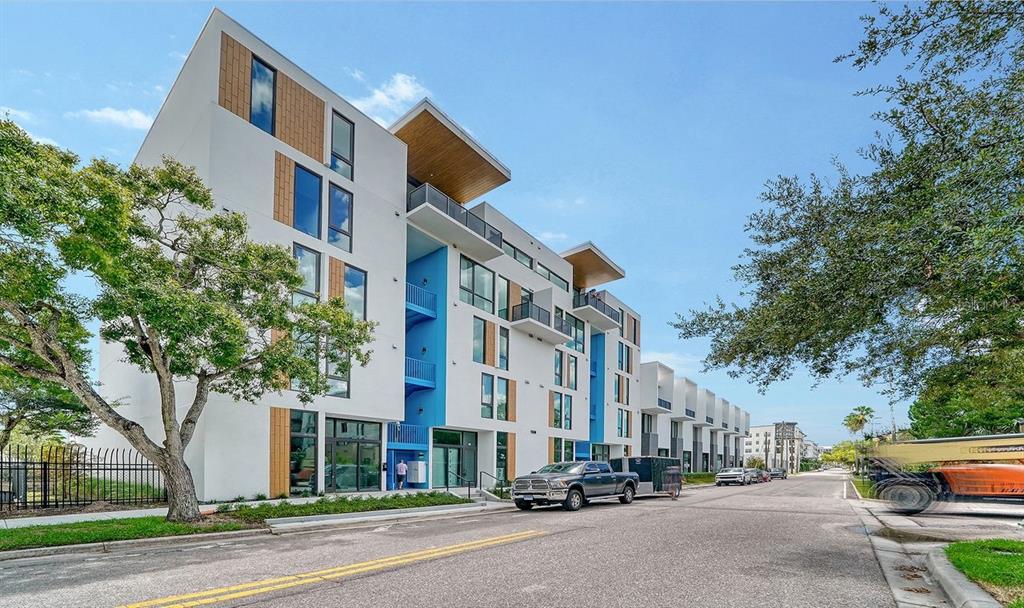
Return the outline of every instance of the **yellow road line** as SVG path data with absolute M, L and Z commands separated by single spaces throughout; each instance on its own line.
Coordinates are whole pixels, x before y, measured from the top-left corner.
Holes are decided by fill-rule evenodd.
M 448 546 L 424 550 L 321 570 L 212 589 L 205 591 L 172 596 L 126 605 L 121 608 L 187 608 L 206 605 L 334 579 L 437 558 L 537 537 L 546 533 L 538 531 L 526 531 L 517 533 Z

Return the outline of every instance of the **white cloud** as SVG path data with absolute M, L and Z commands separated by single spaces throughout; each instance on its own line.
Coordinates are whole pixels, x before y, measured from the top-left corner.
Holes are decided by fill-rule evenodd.
M 641 361 L 645 362 L 658 361 L 673 369 L 676 375 L 681 376 L 686 376 L 692 379 L 698 373 L 702 366 L 702 357 L 687 353 L 681 353 L 670 351 L 657 351 L 643 350 L 641 353 Z
M 45 137 L 36 135 L 26 130 L 26 134 L 38 143 L 52 145 L 52 146 L 61 147 L 59 143 L 52 139 Z
M 13 120 L 22 122 L 31 123 L 36 120 L 36 116 L 31 112 L 20 110 L 6 106 L 0 106 L 0 116 Z
M 368 96 L 352 100 L 352 104 L 382 125 L 386 126 L 402 114 L 415 102 L 430 95 L 429 90 L 420 83 L 415 76 L 402 73 L 396 73 L 386 82 L 379 87 L 373 89 Z
M 539 233 L 538 238 L 545 243 L 555 243 L 567 241 L 569 237 L 565 232 L 555 232 L 546 231 Z
M 152 125 L 153 117 L 139 110 L 133 109 L 118 109 L 106 107 L 95 110 L 83 110 L 65 113 L 65 118 L 83 118 L 92 122 L 103 124 L 108 124 L 124 128 L 146 130 Z
M 344 70 L 350 77 L 359 82 L 365 82 L 366 78 L 365 73 L 358 69 L 354 68 L 345 67 Z
M 168 53 L 169 57 L 180 61 L 184 61 L 187 57 L 187 53 L 179 51 L 172 51 Z

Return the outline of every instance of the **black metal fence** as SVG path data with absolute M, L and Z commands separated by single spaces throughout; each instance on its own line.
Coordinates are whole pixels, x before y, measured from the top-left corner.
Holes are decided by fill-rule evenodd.
M 0 511 L 26 509 L 62 509 L 82 507 L 99 502 L 115 504 L 134 504 L 161 503 L 166 501 L 166 490 L 162 474 L 158 467 L 137 451 L 129 449 L 90 449 L 79 446 L 47 446 L 36 448 L 21 446 L 10 446 L 0 453 Z

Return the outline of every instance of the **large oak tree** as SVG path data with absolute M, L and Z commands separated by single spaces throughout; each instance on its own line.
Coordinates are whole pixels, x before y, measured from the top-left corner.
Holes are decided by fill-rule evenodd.
M 167 157 L 161 166 L 121 168 L 99 159 L 82 168 L 74 154 L 35 142 L 10 121 L 0 121 L 0 369 L 65 389 L 79 399 L 100 421 L 116 430 L 163 471 L 168 492 L 170 521 L 193 521 L 200 518 L 194 483 L 184 455 L 212 391 L 247 403 L 295 383 L 300 399 L 307 402 L 328 389 L 323 368 L 328 359 L 344 374 L 353 362 L 367 364 L 373 324 L 353 318 L 341 299 L 294 305 L 291 294 L 302 282 L 291 252 L 282 246 L 251 241 L 243 214 L 215 211 L 211 194 L 193 170 Z M 162 428 L 144 428 L 102 395 L 87 374 L 90 333 L 86 328 L 91 319 L 99 320 L 101 338 L 120 345 L 128 362 L 151 376 L 159 401 L 134 405 L 159 411 Z M 90 278 L 98 286 L 95 294 L 74 293 L 67 288 L 72 273 Z

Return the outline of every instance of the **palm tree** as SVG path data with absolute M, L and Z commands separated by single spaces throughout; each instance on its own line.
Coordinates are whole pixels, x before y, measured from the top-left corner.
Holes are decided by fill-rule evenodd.
M 851 434 L 855 434 L 863 430 L 870 422 L 874 417 L 874 412 L 873 408 L 866 406 L 856 406 L 851 413 L 844 418 L 843 423 Z

